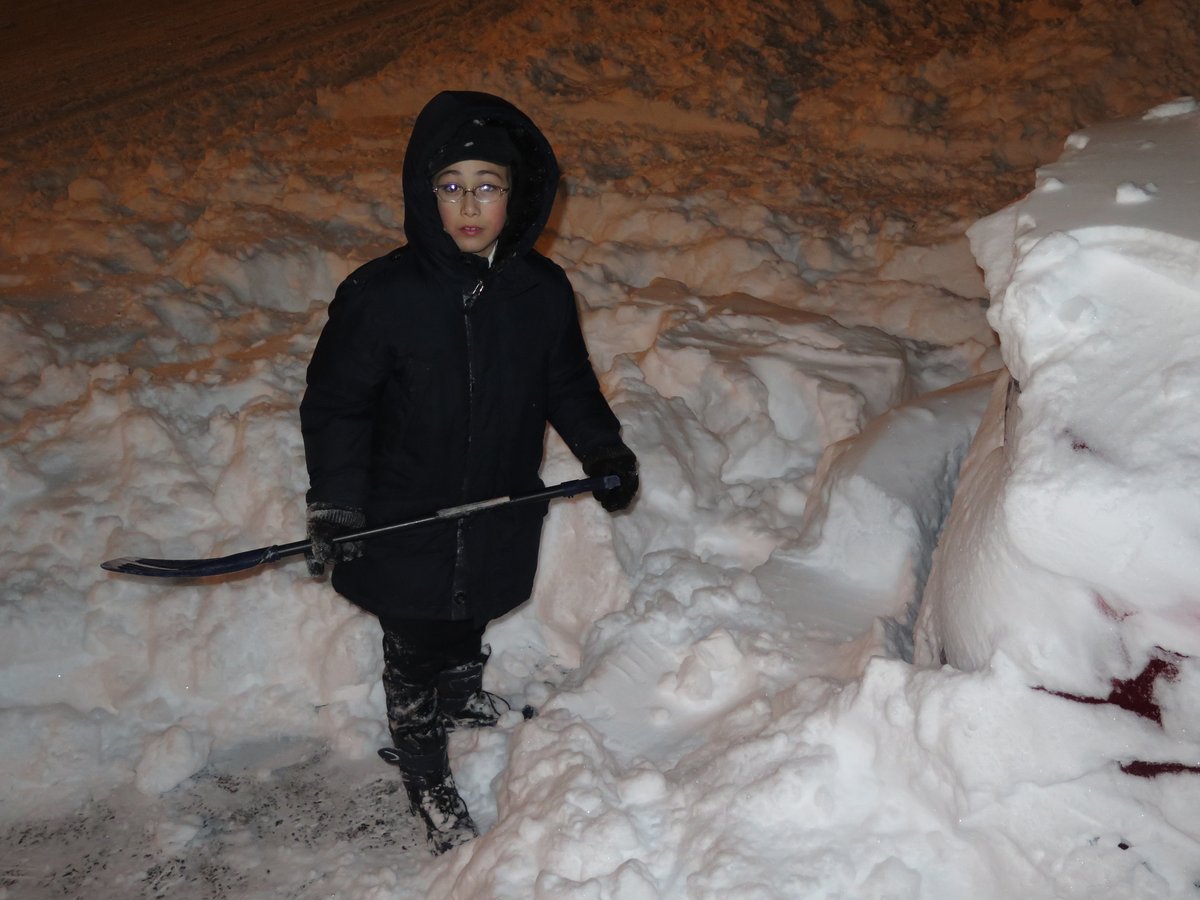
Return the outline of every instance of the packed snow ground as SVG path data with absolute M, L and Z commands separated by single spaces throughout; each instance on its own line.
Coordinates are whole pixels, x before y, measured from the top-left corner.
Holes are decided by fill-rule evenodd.
M 686 18 L 628 5 L 558 3 L 413 5 L 408 43 L 393 48 L 361 23 L 371 3 L 329 5 L 330 28 L 271 33 L 271 15 L 230 45 L 182 38 L 174 64 L 198 73 L 193 94 L 93 60 L 99 109 L 72 101 L 58 118 L 31 107 L 15 118 L 0 179 L 0 324 L 4 593 L 0 611 L 0 755 L 4 771 L 0 896 L 585 897 L 1125 898 L 1197 896 L 1200 826 L 1188 771 L 1136 779 L 1123 762 L 1198 764 L 1194 691 L 1195 428 L 1197 257 L 1194 103 L 1162 107 L 1148 122 L 1078 133 L 1029 199 L 970 231 L 993 298 L 991 327 L 965 228 L 1035 187 L 1032 165 L 1051 162 L 1079 126 L 1141 113 L 1197 81 L 1197 11 L 1189 4 L 873 4 L 869 13 L 846 4 L 701 4 Z M 427 859 L 373 749 L 384 741 L 378 628 L 293 564 L 203 584 L 150 583 L 101 573 L 98 561 L 120 555 L 208 556 L 300 536 L 304 475 L 296 412 L 306 362 L 339 278 L 400 239 L 398 173 L 408 124 L 429 95 L 446 86 L 492 89 L 527 109 L 556 143 L 569 179 L 544 249 L 566 268 L 578 292 L 592 357 L 643 467 L 643 493 L 632 512 L 611 519 L 587 499 L 553 506 L 534 598 L 491 630 L 490 686 L 541 715 L 454 739 L 455 772 L 486 835 L 442 860 Z M 1102 699 L 1112 677 L 1132 678 L 1158 647 L 1175 670 L 1152 694 L 1162 723 L 1113 703 L 1076 703 L 1051 690 Z M 573 478 L 579 468 L 551 436 L 544 479 Z M 1005 416 L 994 325 L 1021 393 Z M 1005 490 L 989 477 L 1007 424 L 1013 461 Z M 968 479 L 951 512 L 959 467 L 975 437 Z M 1092 279 L 1095 260 L 1130 279 Z

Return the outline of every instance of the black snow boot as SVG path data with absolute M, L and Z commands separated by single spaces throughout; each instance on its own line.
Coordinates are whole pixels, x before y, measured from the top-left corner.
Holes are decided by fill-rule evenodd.
M 380 749 L 379 756 L 400 769 L 412 812 L 422 818 L 433 853 L 440 854 L 471 839 L 477 832 L 466 806 L 458 792 L 448 764 L 448 740 L 446 730 L 440 719 L 436 686 L 436 668 L 406 645 L 398 633 L 385 630 L 384 645 L 385 665 L 383 675 L 389 727 L 394 747 Z
M 435 732 L 422 735 L 410 735 L 396 739 L 396 748 L 383 748 L 378 753 L 384 760 L 398 766 L 407 794 L 411 811 L 423 820 L 432 854 L 439 855 L 474 838 L 478 833 L 465 803 L 459 794 L 449 767 L 445 730 L 439 727 Z
M 450 730 L 460 727 L 469 728 L 495 726 L 502 715 L 511 708 L 510 704 L 502 697 L 484 690 L 482 684 L 484 667 L 490 654 L 486 647 L 478 656 L 440 673 L 437 688 L 439 714 L 445 727 Z

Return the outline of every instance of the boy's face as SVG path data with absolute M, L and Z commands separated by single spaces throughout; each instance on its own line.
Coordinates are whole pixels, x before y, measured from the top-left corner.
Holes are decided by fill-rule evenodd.
M 508 193 L 510 179 L 508 167 L 481 160 L 464 160 L 453 163 L 441 170 L 434 176 L 433 184 L 438 194 L 438 207 L 444 229 L 452 238 L 460 251 L 488 257 L 492 251 L 506 222 Z M 479 202 L 480 195 L 487 197 L 491 202 Z

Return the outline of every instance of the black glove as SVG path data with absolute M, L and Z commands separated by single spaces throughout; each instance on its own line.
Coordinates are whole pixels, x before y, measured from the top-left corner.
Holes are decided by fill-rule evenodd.
M 590 477 L 601 477 L 614 474 L 621 479 L 618 487 L 594 491 L 593 495 L 608 512 L 616 512 L 628 508 L 639 487 L 638 466 L 636 457 L 630 449 L 622 444 L 612 447 L 604 448 L 590 455 L 582 461 L 584 471 Z
M 355 559 L 362 556 L 364 548 L 362 541 L 335 543 L 333 539 L 340 535 L 362 529 L 365 524 L 365 514 L 361 509 L 348 508 L 325 502 L 313 502 L 307 506 L 306 523 L 307 536 L 312 545 L 305 555 L 309 573 L 315 577 L 323 574 L 327 563 L 335 563 Z

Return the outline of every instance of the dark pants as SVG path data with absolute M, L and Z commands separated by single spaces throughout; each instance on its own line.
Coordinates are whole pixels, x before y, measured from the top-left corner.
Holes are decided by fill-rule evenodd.
M 439 766 L 445 755 L 446 733 L 439 716 L 437 686 L 442 673 L 480 658 L 483 627 L 472 622 L 382 619 L 384 660 L 383 683 L 386 697 L 389 729 L 395 746 L 409 757 L 409 767 L 418 770 Z

